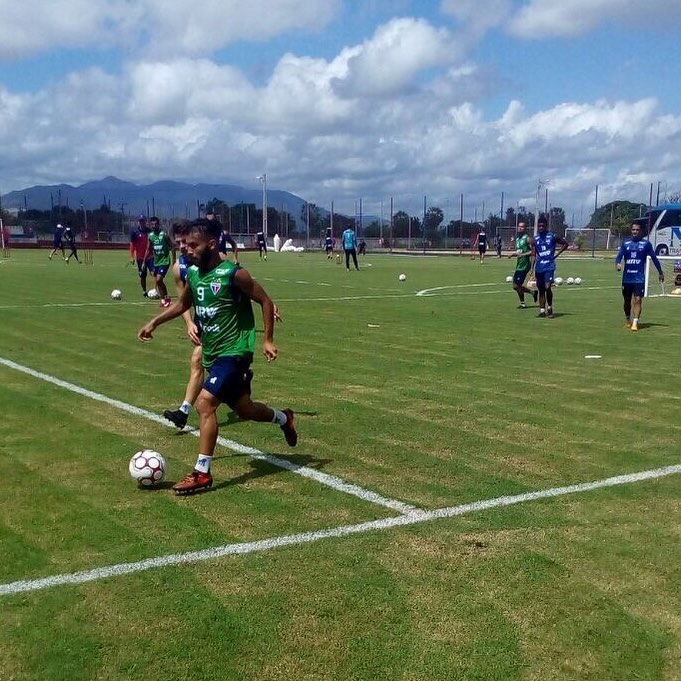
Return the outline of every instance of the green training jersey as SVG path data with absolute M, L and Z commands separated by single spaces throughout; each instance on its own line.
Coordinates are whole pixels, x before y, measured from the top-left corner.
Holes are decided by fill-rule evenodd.
M 531 265 L 530 260 L 531 246 L 529 237 L 526 233 L 521 236 L 517 237 L 515 246 L 516 251 L 520 251 L 524 254 L 517 257 L 516 270 L 529 270 Z
M 234 283 L 234 277 L 240 266 L 228 261 L 223 261 L 211 271 L 202 274 L 196 266 L 191 266 L 187 272 L 187 281 L 192 293 L 196 318 L 200 324 L 202 349 L 202 362 L 204 367 L 209 368 L 219 357 L 230 356 L 240 357 L 253 354 L 255 343 L 255 322 L 250 298 L 237 289 Z
M 164 230 L 161 230 L 157 233 L 151 231 L 148 235 L 149 242 L 152 244 L 154 264 L 156 266 L 170 265 L 171 261 L 170 252 L 170 248 L 168 243 L 168 239 Z

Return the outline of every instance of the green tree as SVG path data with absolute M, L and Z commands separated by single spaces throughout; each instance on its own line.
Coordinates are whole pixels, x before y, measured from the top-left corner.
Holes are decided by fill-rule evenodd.
M 626 201 L 614 201 L 598 208 L 592 215 L 590 220 L 589 227 L 601 229 L 610 229 L 612 233 L 622 236 L 629 234 L 631 223 L 642 215 L 647 208 L 645 204 Z

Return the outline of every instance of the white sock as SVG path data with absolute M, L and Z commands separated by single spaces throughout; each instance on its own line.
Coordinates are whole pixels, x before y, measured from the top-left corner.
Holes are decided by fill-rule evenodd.
M 187 402 L 188 401 L 183 401 L 182 405 L 179 408 L 180 411 L 188 415 L 190 412 L 192 407 L 191 403 Z
M 199 454 L 196 465 L 195 466 L 195 470 L 205 473 L 210 473 L 210 469 L 213 457 L 207 455 Z
M 632 320 L 632 324 L 633 324 L 637 325 L 639 321 L 639 319 L 637 318 L 633 318 Z
M 540 308 L 540 313 L 544 313 L 546 312 L 545 308 Z
M 273 409 L 274 415 L 272 422 L 277 424 L 281 426 L 285 425 L 287 422 L 287 416 L 281 411 L 277 409 Z

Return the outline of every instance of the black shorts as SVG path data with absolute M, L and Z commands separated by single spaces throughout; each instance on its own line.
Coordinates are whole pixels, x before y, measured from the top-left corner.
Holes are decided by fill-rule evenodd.
M 645 284 L 643 282 L 639 283 L 622 283 L 622 294 L 625 299 L 629 299 L 633 296 L 635 297 L 642 298 L 644 295 Z
M 218 358 L 209 369 L 203 387 L 223 403 L 233 408 L 238 401 L 248 389 L 247 372 L 252 361 L 252 355 L 242 357 L 228 356 Z

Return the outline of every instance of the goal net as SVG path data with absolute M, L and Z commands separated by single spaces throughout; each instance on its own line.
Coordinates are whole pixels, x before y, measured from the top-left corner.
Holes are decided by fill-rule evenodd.
M 605 228 L 589 229 L 590 228 L 579 229 L 567 227 L 565 231 L 565 237 L 568 242 L 581 250 L 588 250 L 593 248 L 597 250 L 608 250 L 612 247 L 617 248 L 613 243 L 612 235 L 609 229 Z
M 647 257 L 645 273 L 645 289 L 644 293 L 645 297 L 673 297 L 681 299 L 681 255 L 676 256 L 658 256 L 664 275 L 664 283 L 660 283 L 658 273 L 651 259 Z

